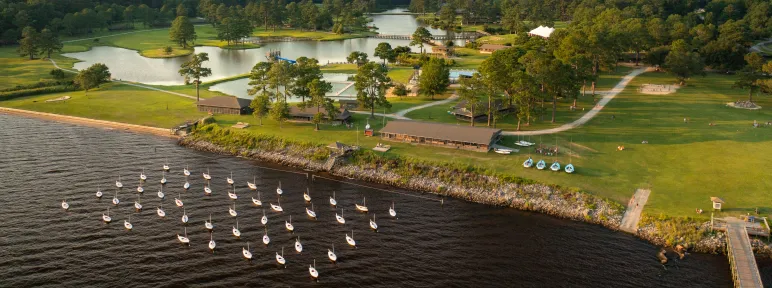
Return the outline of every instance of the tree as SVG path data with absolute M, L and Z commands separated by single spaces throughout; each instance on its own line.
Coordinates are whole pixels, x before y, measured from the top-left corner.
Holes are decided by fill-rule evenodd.
M 188 15 L 188 11 L 186 7 L 185 7 L 183 3 L 180 3 L 176 8 L 176 16 L 183 16 L 187 17 Z
M 318 131 L 320 122 L 322 121 L 325 115 L 321 112 L 321 108 L 326 109 L 328 119 L 334 120 L 338 116 L 338 111 L 335 107 L 332 99 L 326 97 L 326 94 L 332 90 L 332 85 L 328 82 L 319 79 L 315 79 L 307 85 L 311 97 L 307 103 L 303 102 L 302 107 L 316 107 L 317 109 L 315 116 L 314 114 L 313 122 L 315 125 L 315 130 Z
M 222 41 L 226 41 L 229 46 L 231 42 L 237 43 L 240 40 L 251 35 L 252 31 L 252 27 L 248 20 L 242 17 L 227 17 L 216 27 L 217 33 L 217 39 Z
M 375 50 L 374 55 L 375 56 L 383 60 L 384 65 L 386 65 L 386 61 L 388 60 L 390 62 L 394 62 L 394 61 L 396 57 L 392 48 L 390 44 L 386 42 L 382 42 L 380 43 L 379 43 Z
M 318 60 L 314 58 L 301 57 L 296 60 L 296 64 L 291 66 L 293 82 L 290 91 L 293 95 L 301 97 L 301 101 L 305 102 L 307 97 L 312 97 L 309 84 L 316 80 L 321 80 L 323 75 L 322 76 L 321 68 L 318 64 Z
M 412 35 L 411 40 L 412 41 L 408 44 L 411 46 L 420 46 L 421 50 L 421 54 L 425 53 L 424 52 L 423 48 L 425 43 L 427 43 L 433 39 L 432 35 L 426 28 L 422 27 L 418 27 Z
M 374 62 L 369 62 L 359 67 L 357 73 L 354 77 L 355 83 L 355 88 L 357 92 L 357 99 L 361 107 L 371 110 L 371 118 L 374 118 L 374 112 L 376 107 L 385 107 L 390 109 L 391 105 L 385 97 L 387 88 L 391 80 L 387 75 L 387 70 L 382 66 Z
M 111 74 L 109 70 L 105 64 L 100 63 L 96 63 L 86 69 L 79 72 L 75 77 L 74 82 L 86 91 L 87 94 L 89 89 L 98 87 L 102 83 L 109 81 Z
M 748 99 L 749 103 L 753 101 L 752 96 L 755 90 L 756 91 L 763 86 L 763 81 L 770 78 L 769 76 L 764 73 L 765 60 L 759 53 L 748 53 L 744 58 L 747 64 L 740 74 L 739 79 L 733 84 L 732 88 L 749 89 Z
M 621 24 L 622 26 L 622 30 L 626 36 L 622 38 L 625 48 L 636 52 L 636 56 L 635 61 L 635 65 L 638 66 L 640 61 L 640 51 L 647 50 L 652 41 L 648 33 L 643 18 L 632 18 L 624 20 Z
M 475 118 L 476 112 L 482 102 L 478 94 L 481 90 L 485 89 L 484 86 L 485 86 L 484 81 L 479 73 L 475 73 L 471 78 L 464 78 L 460 80 L 461 86 L 459 93 L 461 100 L 466 101 L 466 109 L 471 112 L 470 123 L 471 126 L 474 126 L 475 122 Z
M 41 31 L 40 36 L 40 42 L 39 44 L 41 52 L 46 54 L 49 59 L 52 52 L 59 52 L 62 50 L 63 46 L 62 42 L 61 42 L 56 34 L 46 28 Z
M 515 7 L 511 7 L 506 9 L 503 14 L 501 18 L 502 26 L 505 30 L 513 34 L 525 30 L 525 26 L 520 15 L 520 9 Z
M 260 125 L 263 125 L 262 121 L 265 116 L 270 112 L 270 106 L 271 96 L 269 91 L 263 91 L 253 99 L 250 104 L 250 108 L 254 111 L 252 114 L 260 119 Z
M 267 91 L 270 84 L 269 73 L 272 66 L 271 62 L 259 62 L 255 65 L 254 65 L 249 75 L 250 82 L 247 84 L 252 87 L 248 90 L 248 95 L 253 95 L 262 94 Z M 271 99 L 276 96 L 270 93 Z
M 33 60 L 36 55 L 40 49 L 40 35 L 32 26 L 28 26 L 23 29 L 22 38 L 19 42 L 19 46 L 17 50 L 21 56 L 29 56 L 29 60 Z
M 196 93 L 197 103 L 200 99 L 199 94 L 199 86 L 201 82 L 200 78 L 211 76 L 212 72 L 210 68 L 203 67 L 203 62 L 209 61 L 208 54 L 201 52 L 203 53 L 194 54 L 191 59 L 185 62 L 181 65 L 181 69 L 178 71 L 180 75 L 185 77 L 185 83 L 186 85 L 190 84 L 191 78 L 196 88 Z
M 405 85 L 401 83 L 397 83 L 394 87 L 392 91 L 393 94 L 401 97 L 402 96 L 406 96 L 408 93 L 407 89 Z
M 276 102 L 272 106 L 270 110 L 270 117 L 274 120 L 280 123 L 280 129 L 283 123 L 289 116 L 289 106 L 287 102 L 282 98 L 278 98 Z
M 178 44 L 184 48 L 187 48 L 188 42 L 193 42 L 197 38 L 194 26 L 186 16 L 178 16 L 172 23 L 172 25 L 169 31 L 170 39 Z
M 65 78 L 65 74 L 63 70 L 57 68 L 50 70 L 50 75 L 54 77 L 56 79 L 61 79 Z
M 680 83 L 680 85 L 684 85 L 686 80 L 690 78 L 693 75 L 705 75 L 704 69 L 704 65 L 698 52 L 691 52 L 684 39 L 680 39 L 673 42 L 671 46 L 670 52 L 665 59 L 665 64 L 664 66 L 665 70 L 674 75 Z
M 440 14 L 439 19 L 441 23 L 440 27 L 445 30 L 451 30 L 455 25 L 456 15 L 455 8 L 449 3 L 442 7 L 439 12 Z
M 350 53 L 350 54 L 346 59 L 348 63 L 356 63 L 358 68 L 359 67 L 360 67 L 366 63 L 368 63 L 368 56 L 365 52 L 355 51 Z
M 741 69 L 744 64 L 744 56 L 747 52 L 747 48 L 749 40 L 749 34 L 743 22 L 730 20 L 719 26 L 719 34 L 718 38 L 710 42 L 701 49 L 701 54 L 705 56 L 705 63 L 709 66 L 716 69 L 728 71 L 728 70 Z
M 423 65 L 418 84 L 419 89 L 418 92 L 423 95 L 430 96 L 433 101 L 434 99 L 434 95 L 445 93 L 449 85 L 449 68 L 445 63 L 444 59 L 436 58 L 432 57 L 427 63 Z
M 277 101 L 282 100 L 286 105 L 287 98 L 290 94 L 293 77 L 291 64 L 285 61 L 275 61 L 272 65 L 268 72 L 268 79 L 269 87 L 275 90 L 275 96 L 277 97 Z M 284 93 L 280 92 L 279 88 L 284 88 Z

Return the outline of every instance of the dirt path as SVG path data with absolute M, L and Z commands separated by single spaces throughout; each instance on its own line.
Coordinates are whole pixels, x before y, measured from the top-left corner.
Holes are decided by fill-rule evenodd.
M 392 113 L 386 113 L 388 114 L 380 113 L 374 113 L 375 116 L 383 117 L 387 117 L 395 119 L 406 120 L 412 119 L 405 116 L 405 115 L 413 111 L 430 107 L 438 105 L 446 104 L 458 99 L 459 98 L 457 94 L 453 94 L 453 95 L 446 99 L 415 106 Z M 351 111 L 349 112 L 360 114 L 370 114 L 370 111 Z
M 625 231 L 631 233 L 636 233 L 638 227 L 638 223 L 640 219 L 641 213 L 647 201 L 651 191 L 647 189 L 637 189 L 635 193 L 629 202 L 626 210 L 623 217 L 622 222 L 620 226 L 620 230 Z

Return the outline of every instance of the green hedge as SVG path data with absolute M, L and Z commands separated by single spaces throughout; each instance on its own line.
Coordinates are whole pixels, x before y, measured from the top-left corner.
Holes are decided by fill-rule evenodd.
M 66 86 L 52 86 L 36 88 L 23 90 L 19 90 L 4 92 L 0 92 L 0 101 L 8 100 L 20 97 L 35 95 L 55 93 L 65 92 L 70 91 L 75 91 L 79 89 L 75 86 Z
M 63 81 L 50 81 L 38 82 L 33 84 L 21 85 L 17 85 L 14 87 L 0 90 L 0 93 L 16 91 L 23 90 L 27 90 L 46 87 L 59 86 L 70 86 L 74 85 L 72 81 L 61 80 Z

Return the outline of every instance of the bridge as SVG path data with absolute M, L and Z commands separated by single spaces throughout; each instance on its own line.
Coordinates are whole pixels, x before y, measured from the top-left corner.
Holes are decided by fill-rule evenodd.
M 730 264 L 733 280 L 735 287 L 744 288 L 762 288 L 763 286 L 757 264 L 754 257 L 745 223 L 739 220 L 727 221 L 726 225 L 727 245 L 727 256 Z
M 476 32 L 471 32 L 469 33 L 465 33 L 453 34 L 452 36 L 444 35 L 433 35 L 432 38 L 434 40 L 474 40 L 482 36 Z M 403 35 L 381 34 L 371 36 L 371 38 L 387 39 L 406 40 L 411 40 L 413 35 Z

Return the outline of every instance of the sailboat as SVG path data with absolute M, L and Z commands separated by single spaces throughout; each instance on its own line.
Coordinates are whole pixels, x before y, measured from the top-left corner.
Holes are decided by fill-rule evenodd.
M 252 254 L 249 250 L 249 241 L 247 244 L 247 248 L 242 248 L 242 253 L 245 259 L 250 260 L 252 259 Z
M 68 210 L 69 209 L 69 205 L 66 200 L 66 198 L 62 201 L 61 206 L 64 210 Z
M 213 225 L 211 217 L 211 213 L 210 212 L 209 221 L 205 221 L 205 228 L 211 231 L 212 231 L 214 226 Z
M 179 192 L 178 195 L 179 198 L 175 198 L 175 202 L 176 206 L 181 207 L 183 207 L 184 204 L 182 200 L 181 199 L 181 195 Z
M 319 275 L 319 274 L 315 267 L 315 258 L 314 260 L 314 264 L 313 266 L 309 265 L 309 274 L 315 279 L 317 279 Z
M 157 196 L 162 199 L 166 196 L 165 195 L 162 190 L 163 187 L 157 192 Z
M 253 182 L 250 183 L 248 180 L 247 183 L 248 187 L 252 190 L 257 190 L 256 181 L 256 176 L 253 177 Z
M 137 211 L 141 211 L 142 209 L 142 205 L 140 203 L 140 195 L 136 195 L 138 196 L 138 200 L 136 202 L 135 200 L 134 206 Z
M 364 196 L 363 199 L 363 205 L 355 204 L 356 210 L 363 212 L 368 212 L 369 210 L 367 206 L 366 205 L 366 200 Z
M 396 213 L 394 207 L 395 209 L 394 203 L 393 201 L 391 208 L 390 206 L 388 213 L 389 212 L 390 217 L 396 217 Z
M 279 184 L 276 190 L 276 191 L 278 195 L 282 195 L 283 194 L 283 190 L 281 188 L 281 182 L 279 182 Z
M 117 197 L 117 195 L 118 191 L 116 191 L 112 200 L 113 205 L 117 205 L 121 202 L 120 201 Z
M 111 217 L 109 215 L 109 206 L 107 209 L 107 214 L 103 214 L 102 218 L 105 223 L 110 223 L 111 221 Z
M 241 234 L 239 229 L 238 228 L 238 220 L 236 220 L 236 226 L 232 228 L 232 233 L 235 237 L 239 238 Z
M 213 251 L 214 250 L 216 246 L 216 242 L 213 239 L 213 233 L 210 233 L 210 240 L 208 245 L 209 249 Z
M 336 206 L 337 204 L 337 202 L 335 198 L 335 191 L 333 191 L 333 196 L 330 197 L 329 201 L 332 206 Z
M 190 176 L 191 173 L 190 172 L 188 169 L 187 164 L 183 171 L 184 176 Z
M 190 183 L 186 181 L 183 186 L 184 189 L 187 190 L 190 188 Z
M 528 159 L 523 162 L 523 167 L 528 168 L 534 167 L 533 166 L 534 162 L 532 158 L 530 156 Z
M 229 214 L 234 217 L 236 217 L 238 213 L 237 212 L 235 209 L 235 203 L 234 201 L 232 209 L 230 206 L 229 209 Z
M 207 172 L 205 173 L 203 173 L 203 178 L 207 180 L 211 180 L 211 177 L 209 173 L 209 169 L 207 167 Z
M 120 178 L 120 174 L 118 178 L 118 179 L 115 183 L 115 184 L 117 188 L 121 188 L 123 187 L 123 183 L 122 185 Z
M 144 192 L 144 188 L 142 187 L 142 183 L 141 180 L 137 188 L 136 187 L 136 191 L 139 193 L 143 193 Z
M 279 203 L 276 205 L 272 203 L 270 203 L 271 207 L 271 209 L 278 212 L 282 212 L 283 210 L 283 209 L 280 205 L 280 199 L 277 199 L 277 203 Z
M 165 171 L 162 171 L 162 179 L 160 181 L 161 184 L 165 184 L 167 183 L 167 179 L 165 177 Z
M 275 257 L 277 262 L 277 263 L 282 265 L 286 264 L 286 262 L 283 256 L 283 246 L 282 249 L 282 253 L 280 256 L 278 252 L 277 251 Z
M 95 197 L 102 199 L 100 198 L 104 195 L 103 194 L 99 186 L 98 187 L 97 191 L 95 195 L 97 196 Z
M 166 216 L 165 212 L 162 208 L 162 203 L 159 203 L 159 207 L 157 207 L 157 215 L 162 218 Z
M 166 161 L 166 165 L 165 163 L 162 167 L 164 171 L 169 171 L 170 169 L 169 164 L 168 166 L 168 161 Z
M 254 205 L 258 206 L 262 206 L 262 202 L 260 197 L 260 193 L 258 190 L 258 197 L 256 200 L 253 196 L 252 199 L 252 201 Z
M 141 181 L 145 181 L 147 178 L 145 174 L 144 173 L 144 168 L 142 168 L 142 171 L 140 175 L 140 179 Z
M 546 166 L 546 164 L 544 160 L 539 160 L 536 165 L 536 168 L 540 170 L 543 170 Z
M 267 228 L 264 227 L 265 233 L 264 231 L 264 236 L 262 238 L 263 243 L 266 245 L 268 245 L 270 243 L 270 239 L 268 235 L 267 234 Z
M 550 166 L 550 170 L 555 171 L 555 172 L 560 171 L 561 166 L 557 160 Z
M 290 217 L 289 222 L 285 221 L 285 226 L 288 231 L 293 232 L 294 230 L 294 226 L 292 225 L 291 218 L 291 214 Z
M 328 248 L 328 257 L 332 262 L 336 262 L 337 261 L 337 257 L 335 253 L 334 252 L 334 244 L 332 244 L 332 250 L 329 250 Z
M 345 224 L 345 220 L 342 215 L 343 208 L 342 210 L 341 208 L 341 215 L 338 215 L 337 212 L 335 216 L 337 221 L 337 222 L 341 224 Z
M 238 198 L 237 194 L 235 192 L 235 187 L 233 187 L 233 192 L 229 191 L 228 190 L 228 195 L 230 199 L 235 200 Z
M 303 197 L 306 202 L 310 202 L 311 200 L 311 198 L 309 194 L 310 193 L 308 187 L 307 189 L 307 193 L 306 191 L 303 195 Z
M 234 184 L 233 175 L 232 177 L 232 173 L 231 171 L 230 177 L 226 177 L 226 180 L 228 184 L 232 185 Z
M 186 213 L 185 210 L 185 208 L 183 208 L 183 216 L 181 218 L 182 223 L 186 224 L 189 220 L 189 218 Z
M 299 235 L 296 239 L 294 246 L 296 251 L 299 253 L 301 253 L 303 249 L 303 247 L 299 240 Z
M 312 209 L 309 210 L 306 206 L 306 212 L 309 217 L 316 219 L 316 214 L 313 210 L 313 202 L 312 205 Z
M 372 219 L 370 219 L 369 224 L 370 228 L 376 231 L 377 231 L 378 227 L 378 226 L 375 221 L 375 216 L 374 214 Z
M 212 191 L 210 187 L 206 184 L 204 184 L 204 191 L 206 195 L 211 195 Z
M 356 243 L 353 237 L 354 232 L 353 229 L 350 237 L 347 233 L 346 236 L 346 242 L 351 246 L 356 247 Z
M 263 210 L 263 216 L 261 218 L 261 224 L 266 225 L 268 221 L 268 219 L 265 214 L 264 212 L 264 208 Z
M 124 220 L 124 227 L 128 230 L 132 230 L 133 226 L 130 222 L 130 216 L 132 215 L 129 215 L 129 219 L 128 220 Z
M 183 229 L 185 229 L 184 236 L 177 234 L 178 241 L 183 244 L 188 244 L 188 246 L 190 241 L 189 238 L 187 236 L 186 227 Z
M 572 156 L 569 152 L 569 164 L 567 164 L 564 168 L 564 170 L 565 172 L 570 174 L 574 172 L 575 170 L 574 165 L 572 165 Z M 571 145 L 572 143 L 572 138 L 571 140 Z

